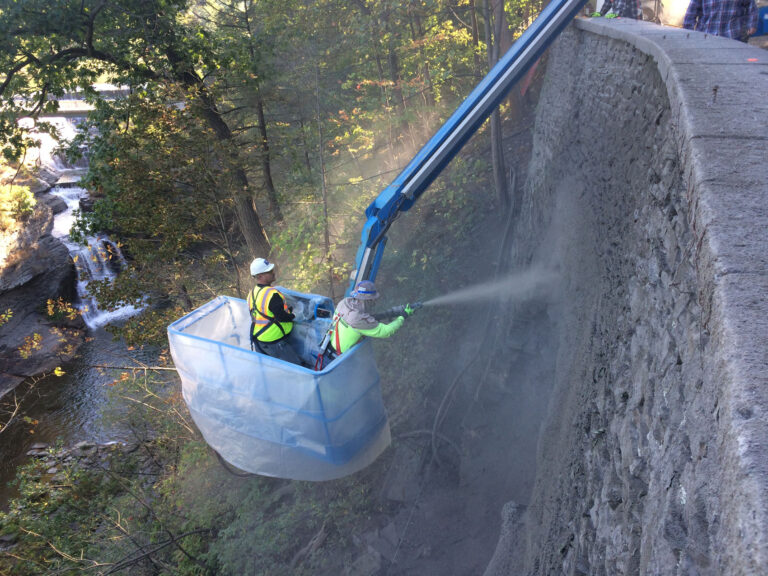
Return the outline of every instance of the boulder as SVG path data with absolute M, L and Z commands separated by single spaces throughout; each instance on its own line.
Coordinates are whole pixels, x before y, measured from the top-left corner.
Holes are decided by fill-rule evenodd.
M 54 216 L 66 211 L 68 207 L 66 201 L 60 197 L 48 194 L 45 194 L 38 199 L 45 203 L 51 210 Z
M 80 211 L 83 213 L 93 212 L 95 203 L 94 199 L 90 197 L 84 197 L 80 199 L 79 204 Z
M 46 301 L 61 298 L 72 303 L 76 297 L 77 272 L 65 245 L 50 235 L 53 222 L 52 210 L 42 201 L 20 231 L 3 238 L 0 247 L 0 314 L 11 311 L 10 319 L 6 319 L 0 331 L 0 398 L 28 377 L 50 371 L 71 357 L 83 339 L 85 325 L 81 318 L 52 321 L 46 314 Z M 35 346 L 29 346 L 30 339 L 37 339 Z M 25 348 L 29 351 L 28 355 L 20 351 Z
M 53 211 L 44 203 L 38 203 L 31 216 L 24 221 L 21 228 L 10 233 L 5 233 L 0 239 L 0 294 L 7 292 L 27 283 L 53 265 L 59 266 L 64 259 L 69 257 L 68 251 L 64 245 L 50 236 L 53 225 Z

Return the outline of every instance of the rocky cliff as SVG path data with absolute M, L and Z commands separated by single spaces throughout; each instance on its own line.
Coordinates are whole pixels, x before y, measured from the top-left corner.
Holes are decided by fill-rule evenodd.
M 11 390 L 27 377 L 50 371 L 71 357 L 82 339 L 84 325 L 81 319 L 68 320 L 63 318 L 52 319 L 48 316 L 46 306 L 48 300 L 63 299 L 71 303 L 76 297 L 76 270 L 65 245 L 51 235 L 54 213 L 57 209 L 56 202 L 45 193 L 57 178 L 56 174 L 43 172 L 35 179 L 25 183 L 31 186 L 38 200 L 33 214 L 23 222 L 23 226 L 12 233 L 6 234 L 0 239 L 0 312 L 12 311 L 12 316 L 0 328 L 0 397 Z

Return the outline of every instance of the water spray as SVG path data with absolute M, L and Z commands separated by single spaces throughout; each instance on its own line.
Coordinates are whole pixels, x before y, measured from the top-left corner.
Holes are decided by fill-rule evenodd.
M 508 302 L 513 301 L 522 301 L 541 296 L 546 290 L 554 285 L 558 277 L 555 272 L 538 267 L 515 273 L 500 279 L 485 283 L 471 286 L 424 301 L 422 305 L 426 307 L 467 303 L 497 299 Z

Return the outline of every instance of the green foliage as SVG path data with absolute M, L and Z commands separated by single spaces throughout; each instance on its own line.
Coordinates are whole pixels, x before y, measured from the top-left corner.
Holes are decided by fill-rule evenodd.
M 23 147 L 23 128 L 14 122 L 16 118 L 55 111 L 58 103 L 48 96 L 59 97 L 66 91 L 80 89 L 90 96 L 95 96 L 92 84 L 108 76 L 117 83 L 144 82 L 170 68 L 166 51 L 171 46 L 181 58 L 194 49 L 185 42 L 186 34 L 174 33 L 177 16 L 186 4 L 184 0 L 165 0 L 159 10 L 140 0 L 115 4 L 95 1 L 39 0 L 26 0 L 22 2 L 5 3 L 0 15 L 0 36 L 2 44 L 0 51 L 0 69 L 7 71 L 0 92 L 5 115 L 0 123 L 0 142 L 7 157 L 18 156 Z
M 162 304 L 160 311 L 152 308 L 148 318 L 131 321 L 122 334 L 136 343 L 130 332 L 149 341 L 165 335 L 157 321 L 168 321 L 168 311 L 179 312 L 197 292 L 188 293 L 186 286 L 199 286 L 206 272 L 212 285 L 218 282 L 210 277 L 225 274 L 224 284 L 230 286 L 235 277 L 232 266 L 237 247 L 232 240 L 232 197 L 235 188 L 228 149 L 211 137 L 210 130 L 188 109 L 169 108 L 166 103 L 172 94 L 143 92 L 118 104 L 120 112 L 116 117 L 112 108 L 101 109 L 90 118 L 94 131 L 81 135 L 73 145 L 78 147 L 85 142 L 92 151 L 89 171 L 84 183 L 98 196 L 94 211 L 78 215 L 77 238 L 105 229 L 121 239 L 120 247 L 128 257 L 128 264 L 115 281 L 92 282 L 88 288 L 104 308 L 111 309 L 126 304 Z
M 160 566 L 180 575 L 310 575 L 331 565 L 340 574 L 347 556 L 329 557 L 321 553 L 308 557 L 296 556 L 318 532 L 323 534 L 323 547 L 347 548 L 355 524 L 376 510 L 370 485 L 359 477 L 324 483 L 287 482 L 263 477 L 237 477 L 226 471 L 190 425 L 175 380 L 167 381 L 146 370 L 115 372 L 111 406 L 123 405 L 118 416 L 138 442 L 136 448 L 123 449 L 116 445 L 103 466 L 90 467 L 77 460 L 67 463 L 61 445 L 51 450 L 58 462 L 49 471 L 50 461 L 36 461 L 18 471 L 19 496 L 10 503 L 9 512 L 0 515 L 0 533 L 15 540 L 12 547 L 0 555 L 0 573 L 24 576 L 45 573 L 77 574 L 85 570 L 101 575 L 122 566 L 130 574 Z
M 114 330 L 131 345 L 150 344 L 164 350 L 167 324 L 218 293 L 233 293 L 251 257 L 240 240 L 234 200 L 243 191 L 238 169 L 263 185 L 253 188 L 254 201 L 267 204 L 265 163 L 270 165 L 284 222 L 266 221 L 285 286 L 323 292 L 333 276 L 337 295 L 345 288 L 365 209 L 476 81 L 476 55 L 484 49 L 470 35 L 470 3 L 315 0 L 304 2 L 189 3 L 179 0 L 121 2 L 27 0 L 4 5 L 0 18 L 0 68 L 34 55 L 1 92 L 0 143 L 11 156 L 26 145 L 13 120 L 33 108 L 44 85 L 54 95 L 79 86 L 95 104 L 89 127 L 74 144 L 90 149 L 90 167 L 85 182 L 96 201 L 94 212 L 79 215 L 79 233 L 106 231 L 119 239 L 129 263 L 115 282 L 92 283 L 91 289 L 107 309 L 127 302 L 147 304 L 147 311 Z M 375 494 L 386 471 L 386 457 L 352 478 L 317 484 L 232 476 L 222 467 L 191 424 L 176 379 L 166 380 L 148 369 L 115 373 L 110 417 L 121 420 L 140 441 L 134 452 L 116 451 L 107 470 L 68 467 L 56 481 L 39 464 L 20 471 L 21 495 L 0 518 L 0 533 L 17 535 L 17 545 L 0 558 L 0 573 L 18 574 L 104 572 L 120 566 L 124 573 L 264 575 L 342 573 L 355 549 L 350 537 L 377 509 Z M 428 298 L 472 280 L 482 258 L 466 262 L 467 247 L 490 214 L 489 174 L 482 133 L 394 228 L 380 274 L 380 287 L 391 305 Z M 416 314 L 396 337 L 376 344 L 386 401 L 396 427 L 422 419 L 435 374 L 428 359 L 453 347 L 464 320 L 447 310 L 426 309 Z M 98 79 L 133 86 L 130 98 L 101 102 L 90 84 Z M 323 152 L 331 244 L 326 251 L 319 153 Z M 206 120 L 213 111 L 225 120 L 233 138 L 221 139 Z M 319 534 L 324 542 L 316 554 L 304 557 L 299 552 Z M 510 3 L 510 13 L 522 23 L 531 6 Z M 50 57 L 67 50 L 80 55 L 73 60 Z M 53 304 L 53 315 L 66 315 L 67 308 Z M 28 101 L 12 102 L 11 94 L 23 95 Z M 268 128 L 266 152 L 261 128 Z M 89 53 L 89 24 L 94 25 Z
M 29 216 L 33 213 L 36 202 L 34 195 L 31 191 L 28 186 L 10 185 L 0 184 L 0 231 L 6 231 L 10 229 L 18 222 Z
M 91 233 L 103 230 L 112 230 L 122 237 L 126 251 L 144 262 L 169 261 L 204 238 L 205 231 L 216 225 L 217 209 L 224 201 L 219 199 L 219 194 L 226 195 L 229 181 L 221 151 L 212 147 L 207 130 L 188 111 L 166 107 L 165 98 L 151 98 L 148 93 L 140 97 L 133 97 L 120 104 L 117 111 L 112 108 L 92 117 L 92 126 L 100 132 L 76 140 L 75 146 L 87 140 L 92 153 L 85 185 L 97 193 L 98 200 L 94 213 L 81 214 L 79 223 L 80 229 Z M 130 117 L 130 126 L 114 120 L 115 113 L 120 117 Z M 122 130 L 120 137 L 114 136 L 117 130 Z
M 103 527 L 107 504 L 118 489 L 117 483 L 111 478 L 100 473 L 64 464 L 54 473 L 48 472 L 45 462 L 35 461 L 18 470 L 16 482 L 20 496 L 12 502 L 8 513 L 0 513 L 0 532 L 7 535 L 16 535 L 17 542 L 13 553 L 0 553 L 0 572 L 15 575 L 35 575 L 60 571 L 69 575 L 92 565 L 88 558 Z

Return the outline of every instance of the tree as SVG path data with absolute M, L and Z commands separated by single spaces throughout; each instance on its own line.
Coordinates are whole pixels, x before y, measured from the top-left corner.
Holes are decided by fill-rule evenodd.
M 239 280 L 237 250 L 231 236 L 236 208 L 232 195 L 226 192 L 239 185 L 236 170 L 225 160 L 230 148 L 211 136 L 212 129 L 189 108 L 168 106 L 174 95 L 167 92 L 140 91 L 109 107 L 98 107 L 91 115 L 88 127 L 75 140 L 74 149 L 85 143 L 91 151 L 89 171 L 85 182 L 97 199 L 93 211 L 80 214 L 78 228 L 87 235 L 104 229 L 121 239 L 122 250 L 131 257 L 115 281 L 91 282 L 89 288 L 103 306 L 114 307 L 126 303 L 138 304 L 148 297 L 164 304 L 160 312 L 174 306 L 173 314 L 191 309 L 202 285 L 207 287 L 202 293 L 209 298 L 218 278 Z M 137 321 L 157 324 L 153 314 Z M 212 275 L 212 267 L 219 268 L 223 273 Z M 141 335 L 154 336 L 145 327 Z
M 257 164 L 262 168 L 260 176 L 270 211 L 277 221 L 282 221 L 283 217 L 272 173 L 272 153 L 265 110 L 264 87 L 271 77 L 271 57 L 282 36 L 280 32 L 284 25 L 278 16 L 286 7 L 258 4 L 253 0 L 209 0 L 196 7 L 193 12 L 210 35 L 217 37 L 222 53 L 226 54 L 229 66 L 217 74 L 216 80 L 224 101 L 222 109 L 236 133 L 240 147 L 246 150 L 256 149 Z
M 220 112 L 217 94 L 210 88 L 210 78 L 228 65 L 227 57 L 213 38 L 187 14 L 188 0 L 4 0 L 0 14 L 0 98 L 3 110 L 0 120 L 0 143 L 6 156 L 16 155 L 23 129 L 15 122 L 21 116 L 37 117 L 42 111 L 56 111 L 58 98 L 68 91 L 80 90 L 92 100 L 100 98 L 91 85 L 104 80 L 136 88 L 171 83 L 185 88 L 184 101 L 209 127 L 213 136 L 228 149 L 228 155 L 221 160 L 229 164 L 234 179 L 233 202 L 243 236 L 252 254 L 268 254 L 270 246 L 260 218 L 255 209 L 246 172 L 230 128 Z

